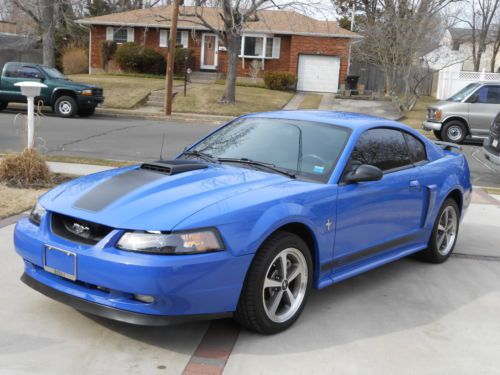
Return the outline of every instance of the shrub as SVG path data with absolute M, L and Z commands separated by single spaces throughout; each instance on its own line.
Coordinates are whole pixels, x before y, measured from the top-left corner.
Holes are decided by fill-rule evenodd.
M 194 57 L 194 50 L 187 48 L 176 48 L 174 52 L 174 73 L 180 75 L 184 76 L 185 67 L 192 69 L 194 69 L 195 58 Z M 186 55 L 187 57 L 187 65 L 186 62 Z
M 162 69 L 164 72 L 165 60 L 164 56 L 159 53 L 154 49 L 142 47 L 134 43 L 128 42 L 130 43 L 124 43 L 119 46 L 115 54 L 115 58 L 121 69 L 130 72 L 153 73 L 161 73 Z
M 264 75 L 264 82 L 267 88 L 273 90 L 291 90 L 295 89 L 296 79 L 295 75 L 287 72 L 266 72 Z
M 70 47 L 63 52 L 62 60 L 62 64 L 63 70 L 65 74 L 80 74 L 88 72 L 88 57 L 87 53 L 84 49 L 76 47 Z
M 51 180 L 51 176 L 48 168 L 44 160 L 35 149 L 25 149 L 21 154 L 9 155 L 3 158 L 0 163 L 0 181 L 4 182 L 10 185 L 25 187 L 32 186 L 40 186 L 48 184 Z
M 103 41 L 101 45 L 101 49 L 102 63 L 103 69 L 106 70 L 108 69 L 108 65 L 110 61 L 114 56 L 116 52 L 117 48 L 117 46 L 116 42 L 112 41 Z

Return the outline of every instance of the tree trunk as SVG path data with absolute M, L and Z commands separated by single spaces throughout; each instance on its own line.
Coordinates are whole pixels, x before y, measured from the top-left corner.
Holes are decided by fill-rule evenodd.
M 236 89 L 237 71 L 239 43 L 239 38 L 235 35 L 230 32 L 226 33 L 226 44 L 228 60 L 228 67 L 226 79 L 225 93 L 221 99 L 221 102 L 229 104 L 234 104 L 236 101 Z
M 41 14 L 40 16 L 41 20 L 40 24 L 42 31 L 43 57 L 43 61 L 44 65 L 51 67 L 55 67 L 55 20 L 54 14 L 55 4 L 54 0 L 40 0 L 40 4 Z

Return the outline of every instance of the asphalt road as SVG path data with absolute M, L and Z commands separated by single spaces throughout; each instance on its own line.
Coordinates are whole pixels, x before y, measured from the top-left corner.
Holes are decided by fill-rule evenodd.
M 102 158 L 120 160 L 142 161 L 147 160 L 158 160 L 161 149 L 163 135 L 165 135 L 164 152 L 164 157 L 172 157 L 181 152 L 184 148 L 218 127 L 218 124 L 208 122 L 204 123 L 198 123 L 178 121 L 167 121 L 148 120 L 133 118 L 117 118 L 96 115 L 85 119 L 76 118 L 72 119 L 64 119 L 53 116 L 41 117 L 37 119 L 36 129 L 37 143 L 43 152 L 52 155 L 66 155 L 93 158 Z M 0 115 L 0 152 L 18 151 L 23 148 L 24 131 L 22 114 L 17 116 L 15 112 L 4 111 Z
M 115 118 L 104 116 L 95 116 L 85 119 L 62 119 L 52 115 L 39 118 L 36 128 L 38 138 L 37 143 L 44 152 L 51 155 L 64 155 L 121 160 L 141 161 L 158 159 L 160 153 L 163 135 L 165 135 L 164 158 L 173 157 L 201 137 L 212 131 L 220 125 L 213 122 L 197 122 L 148 120 L 133 118 Z M 463 151 L 467 156 L 471 170 L 473 185 L 484 186 L 500 187 L 500 167 L 496 166 L 483 157 L 481 142 L 471 142 L 463 145 Z M 17 151 L 22 149 L 23 120 L 21 116 L 16 117 L 16 112 L 3 111 L 0 115 L 0 152 Z

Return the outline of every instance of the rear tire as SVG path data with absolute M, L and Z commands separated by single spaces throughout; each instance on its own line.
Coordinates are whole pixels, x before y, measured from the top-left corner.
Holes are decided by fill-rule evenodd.
M 0 100 L 0 111 L 1 111 L 7 108 L 8 104 L 8 102 L 1 102 Z
M 435 137 L 439 140 L 442 140 L 443 139 L 442 136 L 441 130 L 433 130 L 433 133 Z
M 440 209 L 436 219 L 427 249 L 419 253 L 421 259 L 428 262 L 437 264 L 445 262 L 451 255 L 454 249 L 458 236 L 460 212 L 457 204 L 455 200 L 449 197 L 443 204 Z
M 264 334 L 273 334 L 286 330 L 298 319 L 304 307 L 311 288 L 313 271 L 311 254 L 305 242 L 297 235 L 287 232 L 277 232 L 267 239 L 256 254 L 248 272 L 235 315 L 235 320 L 248 329 Z
M 441 131 L 442 139 L 447 142 L 455 143 L 460 144 L 464 141 L 468 133 L 466 125 L 462 122 L 457 120 L 453 120 L 446 123 L 443 127 Z
M 69 96 L 61 96 L 56 100 L 54 109 L 57 114 L 61 117 L 66 118 L 70 118 L 74 116 L 78 111 L 78 107 L 76 102 L 75 99 Z
M 79 110 L 78 115 L 81 117 L 88 117 L 94 114 L 96 109 L 95 107 L 90 107 L 92 108 L 84 109 Z

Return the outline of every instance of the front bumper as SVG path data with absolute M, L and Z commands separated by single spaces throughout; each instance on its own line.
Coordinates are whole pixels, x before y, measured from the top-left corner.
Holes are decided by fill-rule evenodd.
M 22 219 L 17 223 L 14 234 L 15 251 L 25 260 L 25 272 L 28 277 L 60 294 L 67 295 L 72 301 L 77 300 L 115 310 L 134 313 L 160 316 L 161 321 L 166 315 L 170 321 L 174 315 L 179 319 L 202 314 L 227 314 L 235 311 L 247 271 L 253 255 L 234 256 L 229 250 L 206 254 L 175 256 L 152 255 L 121 251 L 108 244 L 115 243 L 109 236 L 94 246 L 78 244 L 59 237 L 50 231 L 50 221 L 46 215 L 39 228 L 26 219 Z M 63 249 L 76 254 L 77 264 L 76 281 L 72 281 L 48 272 L 44 270 L 43 257 L 45 245 Z M 154 302 L 150 303 L 141 302 L 133 296 L 138 294 L 154 297 Z
M 442 127 L 442 124 L 437 122 L 428 121 L 424 121 L 421 126 L 424 130 L 430 131 L 434 130 L 435 131 L 440 131 Z
M 24 272 L 20 280 L 33 289 L 50 298 L 84 312 L 105 318 L 137 325 L 152 326 L 163 326 L 183 323 L 196 320 L 210 320 L 231 317 L 232 313 L 205 314 L 177 316 L 169 316 L 146 314 L 123 310 L 85 300 L 49 287 Z
M 85 109 L 94 108 L 98 106 L 103 103 L 104 99 L 104 97 L 100 96 L 99 97 L 95 96 L 90 96 L 78 95 L 77 98 L 78 109 Z

